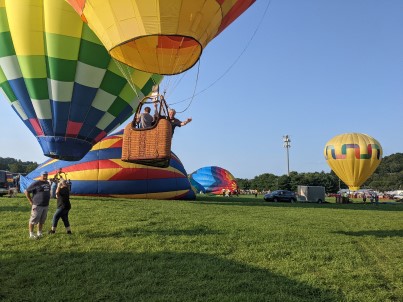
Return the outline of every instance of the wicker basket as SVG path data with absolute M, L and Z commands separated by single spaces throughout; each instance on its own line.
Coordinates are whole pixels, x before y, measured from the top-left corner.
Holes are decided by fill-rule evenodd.
M 121 160 L 127 162 L 136 163 L 150 166 L 161 167 L 168 167 L 170 162 L 171 154 L 172 127 L 169 121 L 161 116 L 153 127 L 145 129 L 141 128 L 135 128 L 135 122 L 129 123 L 124 130 L 122 148 L 122 155 Z

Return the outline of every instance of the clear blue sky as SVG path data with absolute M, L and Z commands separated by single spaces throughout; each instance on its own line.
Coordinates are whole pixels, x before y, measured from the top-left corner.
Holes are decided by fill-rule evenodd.
M 374 137 L 382 144 L 384 156 L 403 151 L 403 0 L 272 0 L 264 19 L 258 28 L 269 0 L 257 0 L 255 4 L 219 36 L 208 45 L 201 56 L 199 75 L 197 64 L 183 76 L 167 77 L 161 87 L 167 89 L 167 103 L 174 103 L 191 97 L 196 86 L 197 93 L 186 112 L 176 114 L 179 119 L 193 118 L 193 122 L 175 131 L 172 150 L 179 156 L 188 173 L 205 166 L 216 165 L 225 168 L 238 178 L 250 178 L 265 173 L 280 175 L 287 174 L 286 152 L 281 138 L 287 133 L 291 137 L 290 160 L 290 170 L 299 172 L 330 171 L 323 156 L 323 149 L 327 141 L 336 135 L 349 132 L 362 132 Z M 42 162 L 47 159 L 42 154 L 38 142 L 18 118 L 7 102 L 0 100 L 0 125 L 3 130 L 0 156 Z M 189 104 L 188 100 L 172 106 L 179 111 L 184 110 Z

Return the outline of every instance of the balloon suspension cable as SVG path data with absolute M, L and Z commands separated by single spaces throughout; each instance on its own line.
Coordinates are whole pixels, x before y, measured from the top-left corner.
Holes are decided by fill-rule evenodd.
M 166 86 L 165 84 L 164 94 L 164 96 L 167 91 L 169 88 L 170 93 L 173 91 L 170 89 L 171 83 L 175 81 L 173 81 L 171 80 L 175 77 L 174 76 L 170 76 L 169 78 L 168 76 L 168 80 Z M 171 51 L 171 62 L 175 56 L 173 48 Z M 178 60 L 175 60 L 175 63 L 174 70 L 178 63 Z M 177 84 L 175 83 L 173 83 L 172 86 L 175 86 L 176 88 Z M 182 79 L 184 75 L 183 73 L 182 77 Z
M 252 41 L 255 37 L 263 22 L 268 12 L 268 10 L 272 1 L 273 0 L 269 0 L 266 7 L 264 12 L 258 24 L 251 37 L 244 48 L 238 56 L 230 66 L 225 70 L 221 76 L 220 76 L 213 82 L 205 88 L 199 91 L 192 96 L 182 100 L 175 103 L 173 104 L 176 104 L 187 101 L 187 100 L 192 99 L 196 96 L 197 96 L 205 92 L 215 85 L 218 82 L 226 75 L 228 74 L 231 69 L 232 69 L 249 47 Z
M 133 72 L 133 68 L 113 58 L 114 61 L 118 68 L 125 78 L 129 84 L 132 89 L 135 93 L 138 99 L 140 97 L 137 90 L 133 80 L 132 77 Z
M 197 74 L 196 77 L 195 84 L 192 97 L 191 96 L 190 101 L 189 103 L 185 109 L 181 111 L 177 111 L 177 113 L 182 113 L 186 111 L 191 105 L 193 101 L 196 94 L 196 91 L 199 78 L 200 66 L 200 59 L 198 62 Z M 170 104 L 168 105 L 173 105 L 181 102 L 179 102 Z
M 186 75 L 188 71 L 188 70 L 181 72 L 182 71 L 176 69 L 179 64 L 179 60 L 177 58 L 173 60 L 172 58 L 177 57 L 174 52 L 174 49 L 172 49 L 171 54 L 171 62 L 174 61 L 174 70 L 178 71 L 181 76 L 180 77 L 170 76 L 167 84 L 164 90 L 164 96 L 165 96 L 168 89 L 169 89 L 169 94 L 173 94 L 171 93 L 178 87 L 180 83 Z M 183 36 L 180 47 L 184 42 L 184 38 Z M 176 80 L 172 81 L 173 77 Z M 170 87 L 173 86 L 173 88 Z

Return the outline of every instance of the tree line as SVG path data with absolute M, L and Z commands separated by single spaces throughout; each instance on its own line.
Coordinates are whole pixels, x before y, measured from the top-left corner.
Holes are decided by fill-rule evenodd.
M 9 171 L 13 173 L 18 173 L 25 174 L 29 173 L 34 170 L 38 167 L 38 163 L 29 161 L 24 162 L 13 158 L 8 158 L 10 157 L 4 158 L 0 157 L 0 170 L 5 170 Z
M 298 185 L 322 186 L 325 187 L 327 193 L 335 193 L 340 189 L 344 189 L 348 188 L 335 174 L 332 170 L 330 173 L 321 172 L 299 173 L 294 171 L 287 175 L 278 176 L 268 173 L 256 176 L 252 179 L 248 179 L 236 178 L 239 188 L 245 190 L 257 190 L 261 192 L 271 190 L 271 191 L 279 189 L 296 191 Z M 373 189 L 381 192 L 394 190 L 403 189 L 403 153 L 396 153 L 389 156 L 384 157 L 374 173 L 361 187 Z M 38 167 L 38 163 L 29 161 L 25 162 L 12 158 L 4 158 L 0 157 L 0 170 L 7 170 L 14 173 L 29 173 Z
M 287 175 L 277 176 L 273 174 L 267 173 L 259 175 L 251 179 L 236 178 L 239 188 L 245 190 L 257 190 L 261 192 L 268 191 L 279 190 L 277 189 L 296 191 L 298 185 L 321 186 L 325 187 L 326 193 L 335 193 L 342 189 L 348 188 L 337 176 L 332 170 L 330 173 L 321 172 L 305 173 L 299 173 L 294 171 Z M 403 153 L 397 153 L 383 158 L 380 164 L 374 173 L 361 187 L 375 190 L 382 192 L 403 189 Z

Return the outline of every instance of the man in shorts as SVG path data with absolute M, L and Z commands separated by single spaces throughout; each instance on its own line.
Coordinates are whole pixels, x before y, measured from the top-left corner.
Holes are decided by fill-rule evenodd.
M 30 238 L 34 239 L 42 237 L 42 229 L 47 217 L 48 210 L 50 198 L 50 191 L 51 187 L 48 181 L 48 174 L 45 170 L 41 174 L 41 180 L 34 181 L 25 191 L 25 194 L 31 206 L 31 216 L 29 222 L 29 230 Z M 34 234 L 34 225 L 38 224 L 37 235 Z M 31 198 L 31 192 L 33 196 Z

